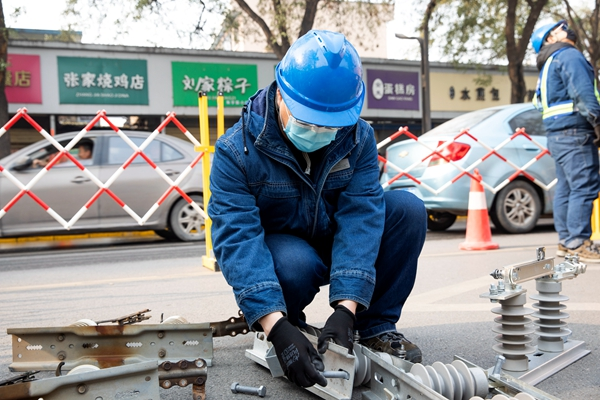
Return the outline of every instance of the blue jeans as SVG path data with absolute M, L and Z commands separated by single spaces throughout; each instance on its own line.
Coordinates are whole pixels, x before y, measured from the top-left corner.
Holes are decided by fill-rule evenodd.
M 426 211 L 422 201 L 408 192 L 396 190 L 384 193 L 386 208 L 385 226 L 375 267 L 376 271 L 376 283 L 369 308 L 357 313 L 357 321 L 355 327 L 363 340 L 387 332 L 395 331 L 403 306 L 413 287 L 416 275 L 418 257 L 422 249 L 426 234 Z M 281 286 L 286 304 L 288 320 L 294 325 L 302 327 L 306 325 L 306 318 L 302 310 L 311 303 L 321 286 L 328 285 L 331 260 L 331 242 L 310 243 L 293 235 L 285 234 L 270 234 L 265 236 L 265 241 L 273 257 L 276 273 Z
M 591 223 L 591 216 L 593 208 L 593 202 L 598 196 L 600 185 L 598 148 L 593 142 L 595 136 L 593 130 L 575 129 L 570 129 L 557 132 L 550 132 L 547 138 L 548 148 L 555 162 L 556 168 L 557 182 L 553 207 L 555 228 L 559 236 L 559 242 L 569 248 L 574 249 L 590 238 L 592 232 Z

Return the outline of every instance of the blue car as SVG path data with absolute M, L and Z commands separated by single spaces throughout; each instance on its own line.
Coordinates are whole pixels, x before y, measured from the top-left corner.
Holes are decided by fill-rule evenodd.
M 483 109 L 467 113 L 446 122 L 419 137 L 419 142 L 409 139 L 392 144 L 386 150 L 386 163 L 380 180 L 385 190 L 408 190 L 422 199 L 428 211 L 428 229 L 433 230 L 444 230 L 450 227 L 459 215 L 467 215 L 471 179 L 460 168 L 472 173 L 477 168 L 482 177 L 489 214 L 496 228 L 507 233 L 523 233 L 532 231 L 541 215 L 551 215 L 556 175 L 554 162 L 546 150 L 546 139 L 541 113 L 530 104 L 514 104 Z M 523 128 L 532 140 L 523 135 L 514 135 L 518 128 Z M 406 170 L 414 179 L 404 176 L 393 179 Z M 517 170 L 526 166 L 525 174 L 516 174 Z M 471 136 L 464 134 L 455 139 L 465 128 Z M 491 149 L 496 149 L 496 154 L 489 155 Z M 443 156 L 432 154 L 435 149 Z

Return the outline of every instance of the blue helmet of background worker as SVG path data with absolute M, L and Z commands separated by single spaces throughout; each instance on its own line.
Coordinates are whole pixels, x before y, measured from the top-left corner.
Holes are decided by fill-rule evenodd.
M 276 68 L 276 81 L 285 104 L 294 118 L 305 123 L 326 127 L 340 127 L 353 125 L 357 122 L 364 103 L 365 87 L 362 77 L 362 63 L 356 50 L 343 34 L 320 30 L 312 30 L 295 41 Z
M 546 24 L 536 29 L 533 33 L 531 37 L 531 42 L 534 49 L 537 54 L 540 50 L 547 37 L 554 29 L 558 27 L 562 24 L 567 28 L 567 24 L 565 20 L 561 20 L 554 23 Z

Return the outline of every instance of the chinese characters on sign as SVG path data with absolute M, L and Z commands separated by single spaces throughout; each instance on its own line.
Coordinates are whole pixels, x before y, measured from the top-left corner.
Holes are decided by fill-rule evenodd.
M 41 90 L 40 55 L 8 54 L 8 63 L 5 75 L 5 92 L 9 103 L 35 103 L 42 104 Z
M 172 62 L 173 96 L 174 106 L 198 106 L 198 92 L 206 92 L 209 106 L 216 106 L 216 99 L 219 92 L 223 93 L 225 107 L 241 107 L 251 95 L 255 93 L 258 88 L 257 65 L 235 64 L 222 64 L 179 62 Z
M 486 101 L 486 91 L 484 87 L 478 87 L 475 89 L 476 95 L 476 101 Z M 499 93 L 499 89 L 492 87 L 489 91 L 492 101 L 500 101 Z M 460 91 L 461 95 L 460 96 L 460 100 L 471 100 L 470 89 L 465 88 Z M 454 100 L 456 91 L 454 86 L 450 86 L 449 91 L 449 96 L 451 100 Z
M 416 72 L 410 72 L 367 69 L 368 108 L 373 109 L 417 110 L 419 110 L 419 94 L 418 90 L 419 84 L 419 74 Z
M 146 60 L 87 58 L 66 57 L 58 57 L 60 104 L 125 104 L 148 105 L 147 70 Z

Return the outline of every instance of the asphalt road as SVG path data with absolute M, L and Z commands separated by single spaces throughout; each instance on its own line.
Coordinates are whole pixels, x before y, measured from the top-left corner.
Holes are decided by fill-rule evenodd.
M 83 318 L 98 320 L 113 318 L 147 308 L 152 310 L 150 323 L 158 323 L 160 316 L 182 315 L 191 323 L 221 321 L 237 314 L 238 309 L 230 289 L 222 275 L 203 268 L 200 259 L 205 250 L 202 244 L 169 244 L 163 241 L 150 240 L 143 243 L 78 244 L 22 249 L 0 249 L 0 381 L 14 375 L 7 368 L 11 361 L 11 339 L 5 332 L 9 328 L 65 326 Z M 534 260 L 536 247 L 546 246 L 548 258 L 555 254 L 557 237 L 550 225 L 542 225 L 533 233 L 522 235 L 502 235 L 494 231 L 492 239 L 500 245 L 499 250 L 470 252 L 458 250 L 458 244 L 464 240 L 464 224 L 459 223 L 446 233 L 429 233 L 419 264 L 419 270 L 415 286 L 397 328 L 423 349 L 425 366 L 437 361 L 450 364 L 456 354 L 486 369 L 494 365 L 495 354 L 491 347 L 495 344 L 493 304 L 479 297 L 493 281 L 489 273 L 504 266 Z M 566 303 L 572 339 L 584 341 L 590 354 L 536 385 L 540 389 L 562 400 L 600 399 L 600 362 L 599 349 L 600 301 L 597 294 L 600 266 L 588 266 L 587 272 L 576 279 L 564 282 L 562 294 L 571 297 Z M 207 399 L 246 399 L 245 395 L 231 393 L 230 384 L 235 381 L 248 386 L 267 386 L 267 398 L 314 399 L 319 398 L 281 378 L 272 378 L 269 372 L 244 356 L 244 351 L 252 345 L 251 335 L 214 339 L 215 358 L 206 383 Z M 324 288 L 306 311 L 310 325 L 322 326 L 331 311 L 327 305 L 328 289 Z M 162 399 L 190 399 L 190 387 L 160 391 Z M 536 293 L 534 281 L 524 285 L 530 295 Z M 354 390 L 353 399 L 361 399 L 362 387 Z

